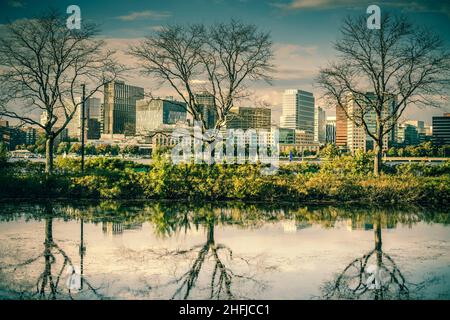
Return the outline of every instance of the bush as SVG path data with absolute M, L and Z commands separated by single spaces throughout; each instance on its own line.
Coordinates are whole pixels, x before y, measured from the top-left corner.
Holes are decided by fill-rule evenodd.
M 446 175 L 450 175 L 450 160 L 442 164 L 436 165 L 431 165 L 423 162 L 417 163 L 410 163 L 400 164 L 393 167 L 392 173 L 400 175 L 411 174 L 417 176 L 429 176 L 427 177 Z
M 125 169 L 148 168 L 148 166 L 136 163 L 132 161 L 127 161 L 120 159 L 114 158 L 99 157 L 95 158 L 89 158 L 85 159 L 85 173 L 107 174 L 124 171 Z M 55 160 L 55 167 L 58 172 L 63 173 L 79 173 L 81 169 L 81 158 L 64 158 L 60 157 Z
M 373 169 L 373 161 L 374 155 L 371 153 L 365 153 L 361 151 L 357 151 L 353 157 L 349 155 L 337 157 L 331 160 L 325 161 L 321 167 L 321 171 L 323 172 L 341 175 L 345 175 L 349 174 L 356 175 L 372 175 Z
M 441 167 L 420 164 L 402 165 L 394 169 L 395 173 L 375 177 L 371 176 L 371 168 L 366 167 L 372 162 L 368 155 L 358 155 L 354 158 L 339 157 L 333 162 L 327 162 L 321 167 L 314 164 L 302 163 L 289 165 L 280 169 L 279 174 L 263 175 L 261 164 L 233 165 L 235 164 L 211 165 L 190 163 L 186 164 L 173 165 L 165 157 L 156 157 L 146 172 L 137 172 L 136 168 L 142 166 L 130 161 L 108 158 L 92 158 L 86 160 L 86 175 L 80 175 L 80 158 L 57 158 L 56 163 L 56 174 L 48 176 L 44 172 L 43 165 L 26 162 L 8 164 L 8 169 L 0 172 L 0 195 L 11 197 L 58 197 L 120 199 L 178 199 L 275 201 L 298 202 L 328 202 L 332 201 L 370 203 L 421 203 L 448 204 L 450 197 L 450 187 L 449 162 Z
M 0 168 L 4 167 L 5 166 L 7 162 L 9 157 L 8 154 L 8 150 L 6 144 L 2 142 L 0 142 Z

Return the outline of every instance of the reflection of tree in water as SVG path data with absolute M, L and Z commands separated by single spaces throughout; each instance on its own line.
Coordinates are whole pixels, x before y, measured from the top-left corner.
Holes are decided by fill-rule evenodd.
M 323 298 L 328 299 L 372 299 L 376 300 L 393 299 L 409 299 L 411 286 L 418 290 L 421 285 L 412 284 L 407 282 L 404 276 L 393 259 L 387 253 L 383 252 L 382 245 L 381 216 L 377 215 L 374 219 L 374 249 L 361 257 L 357 258 L 345 267 L 342 272 L 338 274 L 335 280 L 325 283 L 322 289 L 323 293 Z
M 43 270 L 39 275 L 34 285 L 34 289 L 24 290 L 14 293 L 21 298 L 44 299 L 57 299 L 68 298 L 73 299 L 73 293 L 71 289 L 66 287 L 65 279 L 66 273 L 71 276 L 75 274 L 76 267 L 72 260 L 60 246 L 53 240 L 53 209 L 51 205 L 45 205 L 46 214 L 44 219 L 45 225 L 45 233 L 44 248 L 43 252 L 36 256 L 18 264 L 0 266 L 1 271 L 11 269 L 14 273 L 20 268 L 24 268 L 38 262 L 43 258 Z M 80 286 L 76 292 L 81 294 L 85 288 L 97 298 L 104 298 L 98 292 L 83 275 L 83 260 L 85 252 L 84 239 L 83 222 L 82 220 L 80 234 L 80 246 L 79 250 L 80 256 Z M 62 263 L 60 267 L 57 266 L 58 257 L 62 258 Z M 62 287 L 67 290 L 61 289 L 61 282 L 63 282 Z
M 123 227 L 136 226 L 149 222 L 160 236 L 169 237 L 193 229 L 206 229 L 206 240 L 202 244 L 183 250 L 169 251 L 161 247 L 138 253 L 140 259 L 137 263 L 142 263 L 143 259 L 150 259 L 155 266 L 155 257 L 167 269 L 173 265 L 177 268 L 173 276 L 155 281 L 153 277 L 143 291 L 134 293 L 147 297 L 152 293 L 156 293 L 169 291 L 172 299 L 183 299 L 196 298 L 201 295 L 213 299 L 227 299 L 253 297 L 257 296 L 255 290 L 264 290 L 266 283 L 262 280 L 261 273 L 275 268 L 256 257 L 239 257 L 228 247 L 220 243 L 214 234 L 218 225 L 226 225 L 244 229 L 256 228 L 269 223 L 274 223 L 288 219 L 297 223 L 320 225 L 325 228 L 333 228 L 338 222 L 352 221 L 352 225 L 361 226 L 367 221 L 374 222 L 375 238 L 375 247 L 362 257 L 351 262 L 335 280 L 325 285 L 323 297 L 330 299 L 341 298 L 373 298 L 377 299 L 406 298 L 410 297 L 412 285 L 408 283 L 391 257 L 382 251 L 381 226 L 394 226 L 399 223 L 409 225 L 422 221 L 448 224 L 450 215 L 446 213 L 434 213 L 430 210 L 411 210 L 407 212 L 391 210 L 378 211 L 370 209 L 289 206 L 281 208 L 277 206 L 244 204 L 193 205 L 177 203 L 142 203 L 129 205 L 125 203 L 108 202 L 98 205 L 68 204 L 49 206 L 42 213 L 33 206 L 23 209 L 1 207 L 0 220 L 9 221 L 20 218 L 31 219 L 45 219 L 45 234 L 44 251 L 36 257 L 15 265 L 0 267 L 1 271 L 6 270 L 15 270 L 42 261 L 43 269 L 32 283 L 31 287 L 17 293 L 16 296 L 55 299 L 69 297 L 73 294 L 65 292 L 61 286 L 66 270 L 74 267 L 71 259 L 53 239 L 52 223 L 54 218 L 74 219 L 94 223 L 103 223 L 119 224 Z M 83 297 L 102 298 L 99 289 L 93 288 L 82 275 Z M 378 271 L 379 279 L 378 288 L 376 282 L 367 280 Z M 85 249 L 83 239 L 81 239 L 80 258 L 83 262 Z M 120 256 L 131 266 L 133 253 L 130 258 L 126 253 Z M 177 258 L 185 268 L 180 271 L 177 264 Z M 0 283 L 7 284 L 12 282 L 1 279 Z M 82 228 L 79 236 L 84 237 Z M 2 272 L 0 276 L 10 275 Z M 30 279 L 18 279 L 24 282 Z M 133 287 L 128 290 L 133 293 Z
M 198 245 L 186 250 L 178 250 L 164 253 L 166 257 L 181 256 L 186 258 L 190 255 L 194 253 L 195 257 L 191 263 L 189 269 L 174 279 L 158 287 L 167 287 L 176 286 L 171 299 L 189 299 L 194 289 L 199 287 L 199 277 L 202 272 L 207 276 L 206 265 L 208 262 L 212 262 L 211 274 L 208 278 L 207 290 L 209 299 L 229 299 L 246 298 L 240 287 L 235 282 L 239 282 L 241 286 L 251 285 L 253 290 L 263 290 L 266 286 L 264 282 L 257 279 L 256 268 L 259 271 L 272 270 L 274 267 L 265 266 L 261 268 L 257 264 L 257 259 L 246 259 L 242 257 L 237 257 L 233 255 L 233 251 L 227 246 L 217 243 L 215 239 L 215 225 L 218 223 L 233 223 L 238 221 L 231 217 L 224 209 L 212 210 L 199 210 L 191 216 L 187 213 L 178 216 L 179 224 L 174 223 L 170 216 L 161 215 L 157 217 L 156 225 L 160 232 L 171 234 L 178 229 L 190 229 L 190 220 L 196 225 L 203 224 L 206 231 L 206 242 L 202 245 Z M 232 265 L 232 261 L 240 261 L 247 267 L 256 273 L 250 274 L 241 273 L 235 270 Z

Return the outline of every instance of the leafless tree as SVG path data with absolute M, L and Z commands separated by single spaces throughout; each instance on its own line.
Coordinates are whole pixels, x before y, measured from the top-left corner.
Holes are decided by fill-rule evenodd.
M 361 257 L 354 259 L 351 263 L 346 266 L 342 272 L 338 274 L 335 280 L 325 283 L 322 289 L 324 299 L 372 299 L 376 300 L 393 299 L 409 299 L 412 288 L 419 291 L 423 286 L 423 284 L 414 284 L 407 281 L 392 257 L 383 251 L 382 246 L 381 215 L 374 219 L 374 240 L 375 244 L 374 249 L 370 251 Z
M 166 255 L 186 255 L 198 250 L 197 255 L 190 267 L 187 271 L 173 280 L 163 285 L 164 286 L 176 285 L 177 287 L 171 299 L 189 299 L 190 295 L 197 284 L 202 268 L 205 269 L 205 264 L 212 260 L 213 264 L 213 269 L 211 275 L 211 280 L 208 285 L 209 295 L 209 299 L 243 299 L 247 298 L 233 291 L 233 283 L 240 281 L 247 284 L 252 284 L 260 290 L 265 289 L 265 284 L 261 281 L 256 279 L 256 276 L 251 274 L 243 274 L 235 272 L 225 263 L 225 259 L 231 260 L 236 259 L 241 260 L 250 266 L 250 263 L 246 259 L 238 257 L 233 257 L 233 253 L 231 249 L 225 245 L 216 243 L 214 236 L 214 221 L 207 224 L 207 238 L 204 245 L 196 246 L 184 251 L 167 252 Z
M 188 113 L 192 116 L 193 120 L 200 123 L 204 133 L 207 129 L 219 129 L 225 125 L 231 108 L 239 100 L 248 96 L 249 82 L 257 80 L 264 80 L 270 83 L 272 68 L 272 44 L 269 33 L 259 32 L 257 27 L 232 20 L 226 24 L 222 23 L 208 27 L 200 24 L 187 26 L 165 26 L 154 35 L 149 36 L 138 45 L 130 47 L 129 53 L 138 59 L 141 72 L 145 75 L 151 76 L 161 84 L 168 84 L 176 93 Z M 214 124 L 209 123 L 204 108 L 209 107 L 213 108 Z M 199 94 L 210 99 L 211 103 L 207 104 L 200 98 Z
M 324 89 L 324 96 L 333 105 L 343 110 L 347 116 L 356 126 L 363 127 L 366 134 L 373 140 L 376 156 L 374 162 L 374 174 L 379 175 L 381 169 L 383 138 L 391 132 L 407 107 L 411 105 L 439 106 L 448 94 L 448 88 L 450 76 L 450 55 L 440 37 L 430 30 L 413 25 L 403 16 L 395 16 L 389 13 L 383 13 L 380 29 L 367 29 L 366 17 L 346 18 L 341 29 L 342 37 L 335 45 L 335 49 L 338 53 L 338 60 L 332 63 L 328 67 L 321 69 L 318 79 L 319 86 Z
M 82 103 L 81 99 L 83 83 L 90 88 L 84 97 L 88 99 L 107 83 L 115 79 L 123 68 L 113 60 L 114 52 L 107 50 L 104 42 L 94 37 L 98 34 L 98 29 L 95 25 L 84 22 L 79 30 L 71 30 L 66 27 L 66 22 L 63 16 L 56 12 L 50 12 L 32 19 L 18 20 L 6 25 L 6 33 L 0 40 L 0 116 L 15 119 L 23 123 L 40 127 L 45 132 L 46 140 L 46 172 L 51 173 L 53 169 L 53 147 L 55 139 L 66 127 Z M 44 114 L 41 122 L 32 115 L 37 112 Z
M 45 231 L 44 250 L 38 255 L 17 264 L 5 265 L 0 265 L 0 271 L 8 270 L 13 274 L 19 269 L 38 264 L 42 258 L 44 271 L 40 272 L 34 285 L 24 292 L 16 292 L 21 298 L 36 299 L 47 299 L 52 300 L 64 298 L 74 298 L 70 288 L 65 287 L 61 288 L 61 282 L 68 267 L 75 272 L 75 266 L 72 260 L 69 256 L 57 243 L 53 238 L 53 228 L 52 205 L 46 205 Z M 93 295 L 96 299 L 107 299 L 104 295 L 99 292 L 99 288 L 94 287 L 82 274 L 80 277 L 80 287 L 77 291 L 78 294 L 83 294 L 85 293 Z M 80 252 L 80 256 L 84 253 Z

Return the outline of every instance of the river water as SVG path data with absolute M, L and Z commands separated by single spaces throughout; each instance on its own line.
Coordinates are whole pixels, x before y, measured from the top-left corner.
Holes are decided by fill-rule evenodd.
M 45 203 L 0 202 L 0 298 L 5 299 L 450 299 L 450 213 L 428 208 L 373 208 L 353 206 L 321 206 L 226 203 L 196 205 L 176 202 L 63 202 Z

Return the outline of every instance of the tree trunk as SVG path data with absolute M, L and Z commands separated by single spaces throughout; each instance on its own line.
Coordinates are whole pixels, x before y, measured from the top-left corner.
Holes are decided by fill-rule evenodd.
M 46 139 L 46 161 L 45 172 L 49 174 L 53 173 L 53 157 L 54 139 L 53 134 L 49 135 L 48 135 Z
M 47 217 L 45 220 L 45 244 L 51 245 L 52 243 L 53 245 L 52 225 L 52 222 L 53 218 L 51 217 Z
M 374 139 L 374 149 L 375 153 L 374 164 L 374 175 L 378 177 L 380 175 L 382 166 L 382 162 L 383 142 L 383 127 L 381 123 L 380 117 L 381 116 L 377 114 L 376 119 L 376 139 Z
M 379 176 L 381 172 L 382 164 L 382 159 L 383 143 L 382 139 L 378 142 L 379 141 L 374 141 L 375 145 L 375 149 L 374 168 L 374 174 L 375 176 Z
M 383 255 L 382 250 L 382 240 L 381 221 L 381 217 L 379 214 L 378 216 L 374 222 L 374 233 L 375 247 L 376 255 L 377 267 L 380 271 L 383 265 L 382 256 Z M 375 300 L 378 300 L 383 299 L 383 290 L 382 283 L 380 283 L 381 287 L 379 288 L 375 287 Z M 377 280 L 381 282 L 381 279 Z

